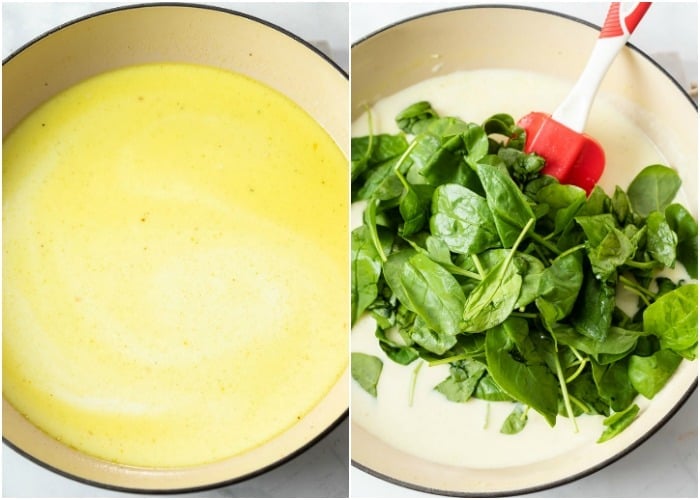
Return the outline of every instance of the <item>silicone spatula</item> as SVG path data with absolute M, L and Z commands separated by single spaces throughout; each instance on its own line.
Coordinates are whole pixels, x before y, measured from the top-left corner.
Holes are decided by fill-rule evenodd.
M 565 99 L 551 115 L 541 112 L 532 112 L 519 120 L 518 125 L 526 131 L 525 151 L 536 153 L 545 158 L 545 166 L 542 172 L 557 178 L 561 183 L 574 184 L 590 193 L 601 176 L 605 166 L 605 154 L 600 144 L 593 138 L 583 133 L 593 100 L 605 74 L 618 53 L 625 44 L 650 6 L 652 2 L 642 2 L 622 5 L 618 2 L 612 2 L 610 6 L 602 29 L 587 63 L 579 78 Z

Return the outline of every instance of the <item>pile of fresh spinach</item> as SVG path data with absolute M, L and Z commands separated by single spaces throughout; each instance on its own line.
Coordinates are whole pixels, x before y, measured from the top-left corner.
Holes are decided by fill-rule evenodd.
M 493 116 L 480 125 L 452 117 L 440 117 L 428 102 L 417 102 L 396 116 L 399 134 L 372 134 L 362 137 L 351 139 L 352 200 L 366 202 L 362 225 L 352 231 L 352 320 L 369 313 L 377 321 L 376 338 L 388 358 L 405 366 L 421 359 L 432 365 L 449 363 L 450 376 L 434 388 L 451 401 L 463 403 L 471 398 L 517 402 L 501 432 L 514 433 L 522 430 L 530 407 L 554 425 L 558 415 L 600 414 L 606 417 L 600 441 L 610 439 L 630 424 L 640 410 L 634 402 L 638 394 L 651 399 L 667 382 L 683 359 L 694 360 L 697 353 L 697 222 L 687 209 L 673 201 L 682 181 L 673 169 L 658 164 L 646 167 L 633 179 L 626 192 L 618 187 L 610 197 L 598 186 L 590 194 L 540 173 L 544 158 L 523 152 L 524 132 L 507 113 Z M 383 361 L 365 353 L 352 353 L 352 377 L 375 397 Z M 680 262 L 693 280 L 674 282 L 661 272 Z M 631 294 L 637 305 L 627 312 L 617 303 L 621 293 Z

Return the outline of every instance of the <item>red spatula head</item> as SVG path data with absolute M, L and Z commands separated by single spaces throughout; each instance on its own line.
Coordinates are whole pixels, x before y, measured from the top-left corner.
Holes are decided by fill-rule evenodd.
M 545 165 L 541 173 L 553 176 L 563 183 L 576 185 L 590 193 L 602 175 L 605 165 L 605 154 L 600 144 L 588 135 L 576 132 L 553 119 L 547 113 L 533 112 L 519 120 L 518 125 L 526 131 L 526 138 L 525 151 L 535 153 L 545 158 Z

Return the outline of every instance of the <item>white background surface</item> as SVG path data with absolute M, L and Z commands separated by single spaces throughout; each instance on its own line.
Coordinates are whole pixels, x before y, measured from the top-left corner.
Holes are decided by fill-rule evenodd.
M 696 391 L 683 407 L 660 431 L 634 451 L 605 469 L 569 484 L 525 496 L 538 497 L 698 497 L 698 491 L 698 400 Z M 685 86 L 697 81 L 698 21 L 697 3 L 667 3 L 655 2 L 629 41 L 665 65 Z M 408 4 L 368 3 L 354 2 L 351 9 L 350 35 L 353 43 L 387 25 L 429 10 L 472 4 L 477 2 L 428 2 Z M 394 485 L 351 467 L 350 481 L 352 497 L 429 497 L 434 495 L 425 494 Z M 534 3 L 486 1 L 481 3 L 525 4 L 569 14 L 600 26 L 604 20 L 608 4 L 599 2 L 567 3 L 538 2 Z
M 633 452 L 605 469 L 570 484 L 530 495 L 536 497 L 698 497 L 697 460 L 698 399 L 696 391 L 683 407 L 659 432 Z M 346 421 L 311 449 L 282 466 L 256 478 L 225 488 L 182 496 L 217 497 L 334 497 L 347 495 L 348 425 Z M 658 59 L 685 85 L 697 81 L 698 19 L 697 2 L 665 4 L 657 1 L 632 38 L 632 43 Z M 231 3 L 218 4 L 263 18 L 286 29 L 307 40 L 326 42 L 331 56 L 342 68 L 348 70 L 348 49 L 347 4 L 308 4 L 295 2 L 289 7 L 259 3 Z M 108 3 L 28 3 L 18 4 L 3 2 L 3 58 L 36 36 L 60 24 L 90 12 L 124 4 Z M 112 497 L 128 495 L 83 485 L 45 470 L 3 445 L 3 497 Z M 461 5 L 456 3 L 427 2 L 407 4 L 386 4 L 352 1 L 349 40 L 354 41 L 388 24 L 426 10 Z M 429 495 L 399 487 L 350 468 L 351 494 L 356 497 L 417 497 Z M 604 18 L 605 4 L 594 2 L 565 4 L 540 2 L 533 5 L 574 15 L 599 25 Z
M 262 475 L 231 486 L 180 496 L 203 497 L 348 497 L 348 424 L 347 419 L 307 451 L 288 462 Z M 249 14 L 272 23 L 321 48 L 344 70 L 348 70 L 348 4 L 292 3 L 288 5 L 232 2 L 212 4 Z M 3 37 L 3 59 L 33 38 L 59 25 L 92 12 L 125 5 L 125 3 L 104 2 L 84 3 L 15 3 L 3 2 L 2 11 Z M 85 485 L 51 472 L 28 460 L 3 444 L 2 453 L 2 491 L 4 497 L 112 497 L 135 496 Z

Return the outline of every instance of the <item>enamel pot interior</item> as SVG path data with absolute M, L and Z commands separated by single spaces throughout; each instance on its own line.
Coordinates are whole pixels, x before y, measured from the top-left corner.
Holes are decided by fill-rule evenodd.
M 357 42 L 352 49 L 352 83 L 351 112 L 353 120 L 359 118 L 368 105 L 426 79 L 460 70 L 495 68 L 522 70 L 544 74 L 574 82 L 587 60 L 599 31 L 586 23 L 554 13 L 519 7 L 495 6 L 476 6 L 436 12 L 410 19 L 385 28 Z M 351 444 L 353 464 L 366 472 L 403 486 L 433 493 L 466 496 L 488 496 L 529 492 L 568 482 L 597 470 L 635 448 L 671 417 L 697 385 L 697 362 L 684 362 L 672 379 L 631 427 L 614 439 L 602 444 L 591 443 L 570 453 L 527 466 L 481 469 L 440 465 L 403 452 L 387 444 L 354 422 L 351 427 Z M 632 104 L 631 118 L 654 140 L 666 155 L 675 159 L 674 164 L 683 179 L 690 210 L 697 214 L 697 112 L 695 106 L 679 85 L 648 57 L 631 46 L 626 46 L 618 56 L 605 78 L 600 92 L 620 96 Z M 643 117 L 651 115 L 676 138 L 674 144 L 665 144 L 645 123 Z M 494 40 L 494 26 L 507 26 L 508 30 L 500 30 Z
M 347 78 L 340 70 L 309 45 L 283 30 L 251 17 L 227 10 L 189 5 L 140 5 L 100 13 L 63 26 L 34 41 L 9 58 L 3 66 L 3 137 L 34 108 L 57 93 L 93 75 L 123 66 L 151 62 L 182 62 L 209 65 L 242 73 L 274 88 L 294 101 L 324 127 L 346 156 L 348 151 L 348 126 L 347 105 L 349 88 Z M 25 455 L 50 469 L 82 481 L 115 489 L 144 492 L 193 490 L 225 484 L 261 473 L 305 449 L 327 432 L 348 413 L 348 375 L 346 371 L 323 400 L 298 423 L 262 446 L 224 461 L 183 469 L 159 469 L 128 467 L 95 459 L 59 443 L 33 426 L 3 399 L 3 437 L 6 442 Z

